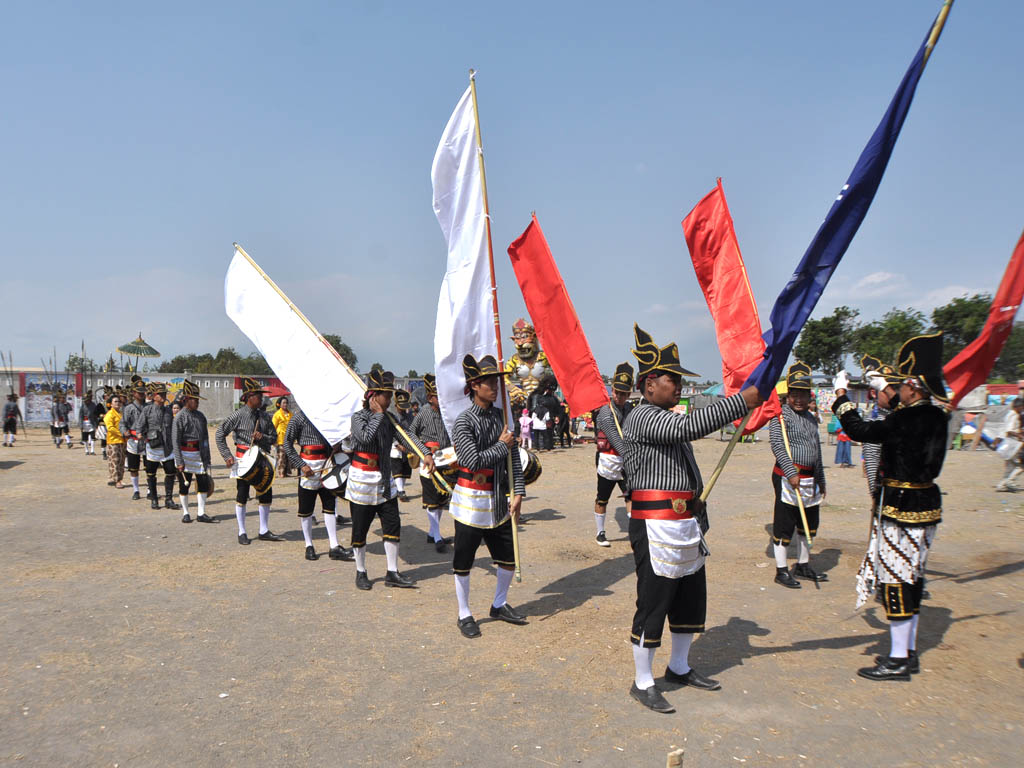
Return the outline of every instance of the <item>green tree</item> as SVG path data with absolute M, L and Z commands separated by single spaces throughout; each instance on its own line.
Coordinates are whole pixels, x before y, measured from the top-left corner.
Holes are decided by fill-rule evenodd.
M 970 297 L 964 296 L 955 298 L 947 304 L 933 310 L 931 317 L 933 331 L 944 331 L 943 343 L 944 363 L 951 359 L 980 334 L 988 316 L 993 297 L 988 294 L 976 294 Z
M 384 369 L 381 363 L 377 362 L 374 362 L 371 366 L 370 370 L 373 371 L 383 371 Z
M 1024 322 L 1016 322 L 990 375 L 992 379 L 999 379 L 1005 382 L 1013 382 L 1024 377 Z
M 358 358 L 356 354 L 349 345 L 343 342 L 341 336 L 336 334 L 324 334 L 324 337 L 339 354 L 342 358 L 353 370 L 357 370 Z
M 925 316 L 919 311 L 912 308 L 903 309 L 893 308 L 880 319 L 861 326 L 853 332 L 853 347 L 855 356 L 859 357 L 869 353 L 884 362 L 895 364 L 898 351 L 905 341 L 925 332 L 927 325 Z
M 858 311 L 845 306 L 840 306 L 835 309 L 831 315 L 815 320 L 807 320 L 794 349 L 795 357 L 809 365 L 813 370 L 818 370 L 830 376 L 834 375 L 842 368 L 846 355 L 853 351 L 853 341 Z
M 64 370 L 70 372 L 92 373 L 97 371 L 97 367 L 95 363 L 91 358 L 73 354 L 69 354 Z
M 409 378 L 419 378 L 419 376 L 418 372 L 414 369 L 410 369 L 407 374 L 408 379 Z

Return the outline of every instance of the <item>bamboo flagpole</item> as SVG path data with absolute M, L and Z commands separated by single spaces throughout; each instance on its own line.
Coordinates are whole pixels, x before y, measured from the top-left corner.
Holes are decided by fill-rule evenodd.
M 483 204 L 487 243 L 490 284 L 494 321 L 495 337 L 499 371 L 503 370 L 504 363 L 493 252 L 492 236 L 482 139 L 480 124 L 475 77 L 475 70 L 470 69 L 469 73 L 472 98 Z M 518 532 L 518 517 L 514 517 L 511 521 L 515 565 L 514 574 L 516 582 L 521 582 L 521 562 Z M 508 398 L 505 376 L 499 375 L 499 395 L 505 427 L 510 433 Z M 509 451 L 508 460 L 509 503 L 511 507 L 513 492 L 513 464 L 512 451 L 517 449 L 516 445 Z
M 291 310 L 326 348 L 341 365 L 343 369 L 349 374 L 362 390 L 366 390 L 367 386 L 359 376 L 323 336 L 301 311 L 238 243 L 233 244 L 237 253 L 244 258 L 257 273 L 287 305 Z M 390 412 L 386 412 L 388 417 L 405 442 L 422 461 L 426 458 L 410 439 L 408 435 Z M 440 473 L 435 472 L 433 478 L 450 494 L 450 486 Z
M 795 489 L 802 524 L 808 544 L 809 551 L 813 545 L 813 540 L 809 530 L 805 507 L 800 486 Z M 784 420 L 784 414 L 780 413 L 778 417 L 786 453 L 792 462 L 792 455 Z
M 750 409 L 747 413 L 741 420 L 734 432 L 714 471 L 705 485 L 700 496 L 701 501 L 706 501 L 722 472 L 742 434 L 749 420 L 756 409 Z

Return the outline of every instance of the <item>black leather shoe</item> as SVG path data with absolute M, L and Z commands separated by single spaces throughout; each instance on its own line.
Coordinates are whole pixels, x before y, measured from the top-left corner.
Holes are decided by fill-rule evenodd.
M 336 525 L 340 527 L 344 525 L 351 525 L 351 519 L 344 517 L 340 514 L 336 514 Z
M 140 497 L 140 492 L 136 491 L 132 494 L 131 500 L 140 500 L 141 496 Z
M 630 692 L 630 696 L 648 708 L 655 712 L 667 714 L 675 712 L 675 708 L 666 700 L 656 686 L 652 686 L 644 690 L 639 689 L 635 682 L 631 685 Z
M 685 674 L 681 675 L 674 672 L 667 666 L 664 674 L 666 682 L 707 690 L 719 690 L 721 687 L 719 681 L 700 675 L 696 670 L 692 669 Z
M 372 589 L 372 584 L 370 581 L 366 572 L 357 570 L 355 582 L 358 589 L 368 591 Z
M 314 546 L 307 546 L 305 549 L 305 559 L 312 561 L 318 560 L 319 556 L 316 552 Z
M 806 563 L 796 565 L 793 570 L 792 575 L 798 578 L 804 579 L 817 582 L 825 582 L 829 580 L 828 574 L 822 573 L 817 573 Z
M 165 501 L 164 508 L 172 510 L 176 510 L 180 508 L 180 506 L 170 498 L 166 498 Z
M 442 538 L 435 541 L 435 550 L 439 553 L 444 553 L 448 551 L 448 546 L 444 538 Z
M 409 497 L 406 493 L 402 492 L 404 493 L 399 494 L 398 499 L 401 502 L 406 503 L 410 501 Z
M 873 667 L 862 668 L 857 671 L 858 675 L 867 679 L 876 681 L 891 680 L 909 681 L 912 677 L 907 659 L 894 659 L 890 657 L 884 657 Z
M 161 508 L 159 502 L 157 498 L 154 497 L 150 499 L 151 503 L 151 509 L 158 510 Z
M 238 535 L 238 543 L 242 545 L 250 545 L 250 540 L 246 534 L 243 533 Z
M 203 513 L 196 516 L 196 521 L 202 523 L 215 523 L 216 521 L 211 517 Z
M 519 613 L 507 603 L 499 608 L 492 606 L 490 609 L 489 614 L 492 619 L 500 620 L 517 625 L 524 625 L 528 624 L 526 616 Z
M 344 547 L 339 545 L 329 550 L 329 558 L 333 560 L 348 561 L 354 561 L 355 559 L 353 550 Z
M 920 671 L 920 662 L 918 654 L 916 650 L 908 650 L 908 666 L 910 674 L 918 674 Z M 889 657 L 880 655 L 874 658 L 876 665 L 881 663 Z
M 407 588 L 415 588 L 415 582 L 396 571 L 387 571 L 384 582 L 386 587 Z
M 192 519 L 188 513 L 187 513 L 182 516 L 181 521 L 183 523 L 187 524 L 192 522 Z
M 274 534 L 269 528 L 267 532 L 258 534 L 258 539 L 262 541 L 268 541 L 277 542 L 284 541 L 284 537 Z
M 795 589 L 801 588 L 801 584 L 793 578 L 788 569 L 782 568 L 778 568 L 774 579 L 775 583 L 780 584 L 788 588 Z
M 467 638 L 475 638 L 481 636 L 481 632 L 475 619 L 471 616 L 461 619 L 459 619 L 457 623 L 459 629 L 462 635 Z

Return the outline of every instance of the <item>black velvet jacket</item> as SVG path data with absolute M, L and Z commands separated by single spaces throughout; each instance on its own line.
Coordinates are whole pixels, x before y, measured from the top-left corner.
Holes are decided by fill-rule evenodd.
M 882 515 L 904 525 L 929 525 L 941 522 L 941 493 L 934 480 L 940 474 L 946 451 L 948 423 L 947 414 L 927 400 L 898 408 L 881 421 L 869 421 L 862 419 L 854 404 L 844 395 L 836 399 L 832 409 L 839 418 L 843 429 L 852 439 L 860 442 L 881 444 Z

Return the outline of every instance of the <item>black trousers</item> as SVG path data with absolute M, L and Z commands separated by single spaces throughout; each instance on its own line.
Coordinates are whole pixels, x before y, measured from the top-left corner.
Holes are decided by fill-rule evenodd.
M 356 548 L 364 547 L 366 543 L 366 536 L 375 517 L 379 516 L 382 528 L 383 539 L 398 542 L 400 538 L 401 527 L 398 501 L 396 497 L 379 504 L 373 505 L 364 505 L 349 501 L 352 520 L 352 530 L 351 547 Z
M 200 474 L 183 471 L 178 473 L 179 493 L 182 495 L 188 495 L 193 478 L 195 478 L 198 493 L 208 494 L 210 487 L 210 475 L 206 473 Z
M 781 494 L 782 482 L 789 482 L 782 477 L 772 472 L 772 481 L 775 494 L 775 501 L 772 532 L 773 543 L 787 545 L 791 542 L 794 531 L 801 535 L 805 533 L 798 506 L 791 505 L 781 500 Z M 804 507 L 808 525 L 812 537 L 816 536 L 820 517 L 820 509 L 819 505 Z
M 298 516 L 302 519 L 313 515 L 317 498 L 319 497 L 322 509 L 324 513 L 334 514 L 336 509 L 336 498 L 334 494 L 327 489 L 322 487 L 316 490 L 303 488 L 300 484 L 298 487 Z
M 153 498 L 157 498 L 157 473 L 158 469 L 162 468 L 164 473 L 164 486 L 165 496 L 170 497 L 173 492 L 175 479 L 177 475 L 173 457 L 169 457 L 162 462 L 151 461 L 147 458 L 143 457 L 147 483 L 150 493 Z
M 249 499 L 251 484 L 239 478 L 236 478 L 236 503 L 245 505 Z M 272 503 L 273 495 L 273 488 L 269 487 L 266 492 L 258 496 L 258 503 L 268 505 Z
M 464 575 L 469 573 L 475 560 L 476 553 L 481 543 L 486 545 L 493 563 L 497 566 L 513 567 L 515 563 L 513 538 L 511 517 L 495 528 L 479 528 L 467 525 L 457 520 L 454 521 L 455 532 L 454 543 L 453 570 L 456 575 Z

